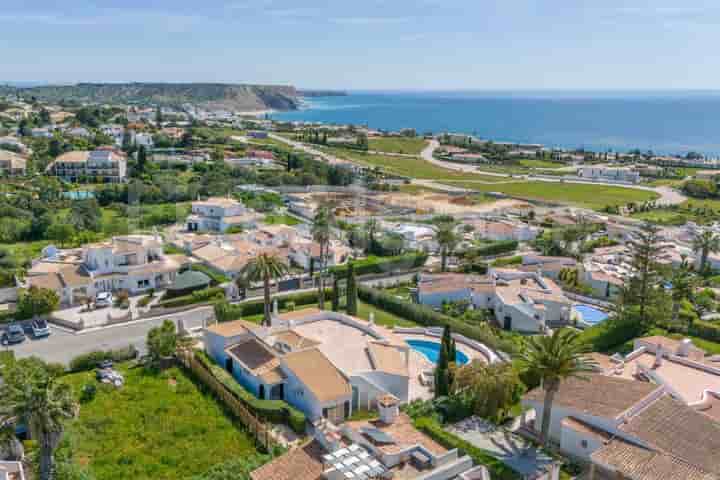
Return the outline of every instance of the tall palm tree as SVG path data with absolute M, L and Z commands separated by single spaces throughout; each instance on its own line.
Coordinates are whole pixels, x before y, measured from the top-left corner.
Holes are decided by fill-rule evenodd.
M 693 249 L 697 252 L 699 251 L 701 255 L 699 269 L 702 273 L 705 270 L 709 254 L 720 251 L 720 236 L 715 235 L 712 231 L 704 230 L 693 238 Z
M 447 258 L 452 252 L 457 244 L 458 240 L 457 236 L 454 231 L 455 224 L 449 222 L 440 224 L 438 227 L 436 235 L 436 239 L 440 247 L 441 259 L 441 271 L 446 271 L 447 267 Z
M 271 304 L 270 287 L 271 281 L 283 277 L 288 271 L 288 265 L 276 255 L 272 254 L 262 253 L 256 257 L 251 259 L 243 268 L 240 275 L 247 281 L 252 282 L 257 282 L 262 281 L 264 289 L 264 310 L 263 325 L 270 326 L 271 322 Z
M 313 220 L 312 231 L 313 238 L 320 246 L 320 266 L 318 288 L 318 301 L 320 310 L 324 310 L 325 294 L 324 279 L 328 261 L 332 225 L 334 222 L 334 217 L 333 208 L 328 205 L 321 205 L 318 209 Z
M 0 388 L 0 396 L 3 400 L 0 404 L 0 425 L 19 423 L 27 425 L 32 438 L 37 441 L 39 448 L 39 476 L 41 480 L 48 480 L 52 478 L 54 462 L 54 452 L 61 440 L 64 430 L 64 422 L 76 416 L 77 408 L 70 386 L 57 381 L 56 375 L 50 372 L 46 365 L 35 357 L 18 361 L 4 373 L 4 383 Z
M 518 359 L 522 369 L 535 375 L 541 379 L 541 384 L 545 393 L 540 440 L 543 445 L 549 442 L 548 433 L 554 396 L 558 391 L 562 381 L 571 378 L 588 379 L 583 375 L 594 370 L 595 363 L 584 355 L 587 351 L 586 345 L 580 341 L 578 332 L 568 329 L 556 329 L 551 336 L 539 336 L 527 337 L 524 342 L 524 347 L 518 355 Z

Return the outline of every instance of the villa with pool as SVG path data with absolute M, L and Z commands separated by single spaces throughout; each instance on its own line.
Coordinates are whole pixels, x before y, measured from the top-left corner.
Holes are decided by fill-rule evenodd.
M 378 399 L 392 397 L 402 404 L 412 400 L 432 397 L 433 373 L 439 352 L 442 330 L 418 328 L 391 329 L 341 313 L 312 308 L 283 314 L 273 313 L 271 326 L 262 326 L 241 320 L 216 324 L 207 328 L 204 335 L 204 343 L 207 354 L 228 371 L 244 387 L 261 399 L 282 399 L 304 412 L 312 422 L 325 419 L 335 424 L 341 424 L 358 409 L 376 409 Z M 463 364 L 473 361 L 490 362 L 499 361 L 497 354 L 483 345 L 454 333 L 458 348 L 457 362 Z

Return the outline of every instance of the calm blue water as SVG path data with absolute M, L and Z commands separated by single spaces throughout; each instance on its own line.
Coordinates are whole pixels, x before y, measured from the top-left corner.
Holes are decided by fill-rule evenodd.
M 712 156 L 720 155 L 720 92 L 659 92 L 655 93 L 563 92 L 442 92 L 402 93 L 352 92 L 347 96 L 310 99 L 306 109 L 272 115 L 274 119 L 316 121 L 328 123 L 367 125 L 373 129 L 396 130 L 413 127 L 420 133 L 431 131 L 435 133 L 448 131 L 468 133 L 493 140 L 543 144 L 550 147 L 581 148 L 597 151 L 625 151 L 637 148 L 665 154 L 697 151 Z
M 592 306 L 588 305 L 579 304 L 574 306 L 575 310 L 579 312 L 582 316 L 584 323 L 591 325 L 595 325 L 605 321 L 608 317 L 607 313 Z
M 441 344 L 436 342 L 419 340 L 406 340 L 406 342 L 412 349 L 417 351 L 423 355 L 429 360 L 434 363 L 437 363 L 439 356 Z M 469 363 L 469 358 L 463 353 L 457 350 L 456 357 L 456 363 L 460 365 Z

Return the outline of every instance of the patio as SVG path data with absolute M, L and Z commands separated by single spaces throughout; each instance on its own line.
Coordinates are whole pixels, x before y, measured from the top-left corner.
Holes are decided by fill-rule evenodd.
M 551 466 L 553 462 L 552 458 L 518 435 L 508 430 L 494 425 L 478 417 L 470 417 L 449 427 L 447 430 L 477 447 L 489 452 L 511 468 L 523 475 L 530 475 L 547 471 Z

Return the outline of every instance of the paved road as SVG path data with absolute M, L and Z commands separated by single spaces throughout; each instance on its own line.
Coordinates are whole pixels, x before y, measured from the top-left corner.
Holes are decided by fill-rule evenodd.
M 29 338 L 21 344 L 2 348 L 8 348 L 13 351 L 18 358 L 36 356 L 48 362 L 57 362 L 65 364 L 78 355 L 96 350 L 116 349 L 134 345 L 141 353 L 145 353 L 145 342 L 149 329 L 161 325 L 164 320 L 168 318 L 176 320 L 178 316 L 161 317 L 137 321 L 129 324 L 120 325 L 76 333 L 51 325 L 52 333 L 50 337 L 36 340 Z M 199 309 L 183 315 L 183 321 L 186 328 L 191 329 L 202 327 L 203 315 L 199 314 Z
M 478 170 L 476 165 L 466 164 L 461 164 L 439 160 L 433 157 L 433 153 L 439 146 L 438 140 L 431 140 L 427 147 L 421 153 L 421 157 L 425 160 L 443 168 L 469 173 L 481 174 L 487 176 L 510 178 L 519 178 L 525 180 L 551 182 L 577 183 L 580 184 L 613 186 L 624 188 L 629 188 L 654 192 L 660 196 L 655 202 L 661 205 L 674 205 L 682 203 L 688 198 L 675 190 L 667 186 L 654 187 L 639 185 L 627 185 L 599 182 L 592 182 L 577 180 L 558 178 L 548 178 L 528 177 L 528 175 L 516 175 Z M 484 181 L 468 179 L 467 181 L 471 181 L 475 183 L 492 183 Z M 430 182 L 434 184 L 437 182 Z

